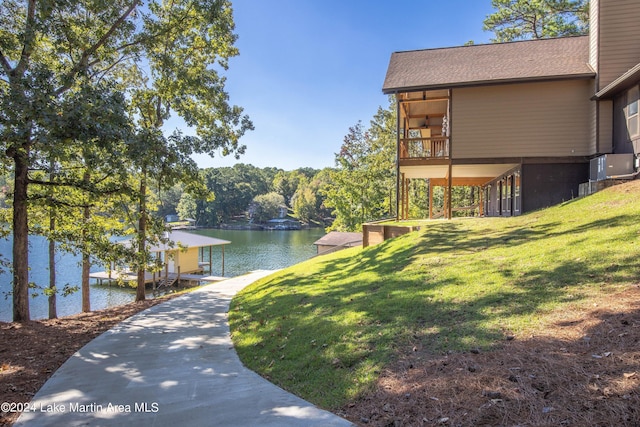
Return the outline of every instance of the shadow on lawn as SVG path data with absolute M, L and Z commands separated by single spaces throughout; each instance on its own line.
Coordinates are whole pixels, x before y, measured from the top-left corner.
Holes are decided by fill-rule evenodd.
M 640 258 L 632 254 L 620 261 L 626 267 L 617 272 L 616 263 L 606 267 L 583 260 L 559 260 L 548 267 L 529 268 L 524 275 L 516 265 L 503 268 L 497 272 L 508 280 L 509 285 L 494 289 L 488 284 L 485 289 L 464 299 L 466 282 L 453 272 L 433 274 L 428 270 L 406 269 L 420 258 L 453 249 L 462 256 L 506 243 L 517 251 L 517 245 L 550 236 L 571 235 L 598 228 L 629 225 L 633 219 L 631 215 L 620 215 L 603 222 L 598 220 L 580 224 L 555 233 L 558 223 L 548 223 L 486 234 L 470 239 L 463 227 L 456 223 L 443 223 L 430 227 L 431 233 L 422 234 L 415 245 L 405 245 L 397 238 L 366 249 L 350 258 L 338 257 L 330 258 L 299 275 L 282 276 L 249 291 L 247 295 L 270 290 L 263 298 L 252 300 L 240 296 L 234 304 L 243 308 L 232 314 L 234 329 L 240 333 L 250 330 L 254 336 L 253 347 L 259 349 L 256 356 L 251 347 L 237 347 L 245 363 L 283 387 L 324 407 L 332 408 L 352 397 L 354 377 L 361 375 L 359 381 L 374 381 L 382 369 L 407 349 L 421 348 L 434 355 L 465 351 L 478 348 L 486 350 L 504 345 L 505 337 L 512 335 L 510 319 L 530 317 L 560 302 L 577 301 L 582 298 L 580 290 L 572 290 L 570 286 L 586 283 L 614 285 L 634 280 L 627 272 L 640 272 Z M 442 296 L 442 289 L 460 285 L 460 299 Z M 474 276 L 484 281 L 481 264 Z M 315 371 L 321 380 L 309 379 L 309 371 Z M 292 347 L 291 342 L 303 343 L 301 347 Z M 451 265 L 455 259 L 443 260 Z

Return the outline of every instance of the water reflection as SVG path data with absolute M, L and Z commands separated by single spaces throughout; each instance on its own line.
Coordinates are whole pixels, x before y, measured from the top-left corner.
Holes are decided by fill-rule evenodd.
M 287 231 L 268 231 L 222 230 L 197 230 L 196 233 L 231 241 L 231 245 L 225 246 L 224 254 L 225 262 L 225 277 L 232 277 L 254 270 L 283 268 L 305 260 L 316 254 L 316 248 L 312 243 L 325 234 L 322 229 Z M 135 290 L 114 285 L 91 285 L 91 307 L 95 310 L 124 304 L 135 300 Z M 44 287 L 48 286 L 48 242 L 40 236 L 33 236 L 30 240 L 30 281 Z M 58 287 L 60 288 L 65 284 L 80 285 L 80 257 L 68 254 L 60 253 L 56 255 Z M 10 296 L 4 298 L 11 289 L 11 273 L 7 270 L 0 278 L 0 321 L 12 321 L 12 301 Z M 57 301 L 58 315 L 63 316 L 78 313 L 81 309 L 81 296 L 79 291 L 66 297 L 59 297 Z M 47 297 L 39 296 L 30 300 L 31 319 L 47 318 L 48 314 Z M 212 255 L 213 275 L 221 275 L 222 265 L 222 249 L 214 246 Z M 12 245 L 10 240 L 0 240 L 0 254 L 10 258 Z M 93 266 L 91 272 L 104 270 L 101 266 Z M 154 297 L 149 293 L 148 298 Z

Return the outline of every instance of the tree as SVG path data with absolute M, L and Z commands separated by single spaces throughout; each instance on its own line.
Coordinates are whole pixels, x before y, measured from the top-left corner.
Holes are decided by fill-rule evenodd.
M 537 39 L 588 34 L 589 0 L 492 0 L 492 5 L 497 11 L 487 17 L 484 21 L 484 29 L 495 33 L 494 42 L 504 42 L 528 39 Z
M 272 183 L 278 170 L 271 168 L 260 168 L 240 163 L 231 167 L 209 168 L 202 171 L 203 178 L 207 189 L 217 197 L 212 201 L 198 200 L 198 223 L 203 225 L 214 226 L 246 215 L 247 209 L 255 196 L 273 191 Z
M 301 185 L 305 185 L 307 183 L 308 179 L 306 175 L 296 170 L 289 172 L 283 171 L 279 171 L 274 178 L 273 183 L 274 191 L 275 191 L 285 197 L 285 202 L 291 206 L 293 196 Z
M 197 204 L 195 198 L 191 194 L 187 193 L 183 193 L 181 198 L 176 209 L 180 219 L 182 220 L 191 219 L 195 218 L 197 213 Z
M 252 218 L 256 222 L 263 223 L 278 216 L 281 207 L 285 206 L 285 201 L 283 196 L 275 192 L 271 192 L 266 194 L 257 196 L 253 199 L 254 211 Z
M 228 59 L 236 54 L 231 6 L 226 0 L 176 0 L 172 2 L 149 1 L 144 9 L 140 0 L 97 0 L 92 2 L 43 0 L 4 0 L 0 6 L 0 137 L 6 163 L 14 176 L 13 211 L 13 307 L 15 321 L 29 321 L 28 285 L 28 193 L 31 165 L 36 157 L 48 158 L 65 144 L 48 137 L 52 126 L 62 123 L 75 125 L 79 129 L 85 126 L 99 133 L 104 122 L 73 122 L 69 116 L 60 116 L 58 104 L 84 80 L 89 87 L 92 83 L 118 79 L 121 91 L 136 85 L 128 99 L 135 103 L 138 118 L 148 123 L 131 142 L 130 149 L 121 154 L 137 161 L 136 168 L 141 174 L 138 199 L 142 207 L 146 202 L 146 179 L 151 161 L 150 151 L 162 146 L 155 154 L 176 156 L 154 172 L 161 176 L 182 160 L 195 153 L 240 155 L 245 149 L 237 141 L 252 125 L 239 107 L 230 105 L 219 70 L 226 70 Z M 173 139 L 163 139 L 156 131 L 173 110 L 196 128 L 196 137 L 186 137 L 176 134 Z M 139 210 L 139 230 L 146 230 L 147 211 L 144 207 Z M 145 252 L 146 242 L 139 241 L 138 249 Z
M 391 105 L 387 110 L 380 107 L 372 122 L 370 129 L 366 130 L 360 121 L 350 129 L 344 140 L 340 153 L 336 154 L 336 170 L 331 173 L 331 182 L 325 191 L 326 197 L 325 205 L 334 209 L 335 220 L 330 229 L 348 231 L 358 231 L 364 222 L 380 219 L 391 214 L 392 205 L 391 196 L 394 185 L 394 172 L 393 153 L 395 149 L 395 109 Z
M 323 220 L 331 215 L 331 211 L 324 206 L 325 199 L 324 194 L 327 187 L 330 181 L 330 171 L 328 168 L 320 171 L 316 170 L 314 174 L 308 178 L 310 181 L 299 186 L 296 192 L 292 198 L 292 207 L 295 217 L 301 221 L 307 223 L 316 222 L 322 224 Z

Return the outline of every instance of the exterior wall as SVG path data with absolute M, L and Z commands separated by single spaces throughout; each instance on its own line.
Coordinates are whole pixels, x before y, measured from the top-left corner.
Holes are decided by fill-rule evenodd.
M 188 248 L 186 252 L 179 251 L 179 260 L 181 272 L 186 274 L 190 272 L 197 271 L 199 268 L 198 264 L 199 260 L 198 258 L 199 254 L 199 248 L 196 247 Z
M 640 21 L 640 0 L 599 0 L 599 23 L 598 27 L 599 55 L 599 64 L 597 70 L 599 74 L 599 89 L 603 88 L 640 62 Z
M 612 153 L 614 149 L 613 146 L 613 134 L 614 116 L 613 101 L 608 100 L 597 101 L 599 111 L 598 114 L 598 136 L 599 140 L 597 150 L 598 154 L 605 154 Z
M 599 54 L 598 56 L 599 36 L 599 6 L 600 0 L 591 0 L 590 5 L 590 12 L 589 23 L 590 49 L 589 62 L 592 68 L 597 72 L 598 70 Z
M 454 89 L 452 93 L 451 142 L 451 154 L 454 159 L 473 158 L 581 156 L 594 154 L 592 129 L 593 103 L 590 99 L 593 94 L 593 81 L 589 79 L 501 85 Z
M 614 98 L 613 106 L 613 139 L 614 153 L 635 153 L 636 155 L 640 155 L 640 136 L 631 137 L 629 133 L 626 114 L 626 109 L 629 101 L 627 98 L 628 91 L 626 90 Z
M 589 163 L 578 164 L 526 164 L 522 165 L 522 211 L 527 212 L 561 203 L 572 199 L 578 197 L 579 193 L 579 184 L 588 181 L 589 177 Z

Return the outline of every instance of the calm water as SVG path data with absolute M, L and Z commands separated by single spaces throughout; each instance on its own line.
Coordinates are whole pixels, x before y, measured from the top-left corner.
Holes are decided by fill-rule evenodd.
M 231 241 L 230 245 L 225 245 L 225 277 L 233 277 L 254 270 L 283 268 L 303 261 L 316 254 L 316 248 L 312 243 L 324 235 L 324 231 L 320 229 L 285 231 L 212 230 L 197 230 L 196 233 Z M 94 285 L 92 280 L 91 293 L 91 307 L 95 310 L 124 304 L 135 300 L 135 290 L 115 286 L 102 286 Z M 44 287 L 48 286 L 48 244 L 46 240 L 35 235 L 30 241 L 30 281 Z M 57 257 L 57 279 L 59 289 L 65 284 L 79 285 L 81 273 L 79 263 L 80 257 L 59 253 Z M 12 303 L 11 296 L 5 297 L 11 290 L 11 277 L 8 271 L 0 275 L 0 321 L 12 321 Z M 81 298 L 80 291 L 66 297 L 59 296 L 57 301 L 58 317 L 78 313 L 81 309 Z M 48 306 L 47 297 L 38 296 L 30 300 L 31 319 L 48 318 Z M 214 247 L 212 255 L 213 275 L 222 275 L 221 247 Z M 11 256 L 11 240 L 0 240 L 0 254 L 6 258 Z M 104 271 L 102 266 L 93 266 L 91 272 Z

